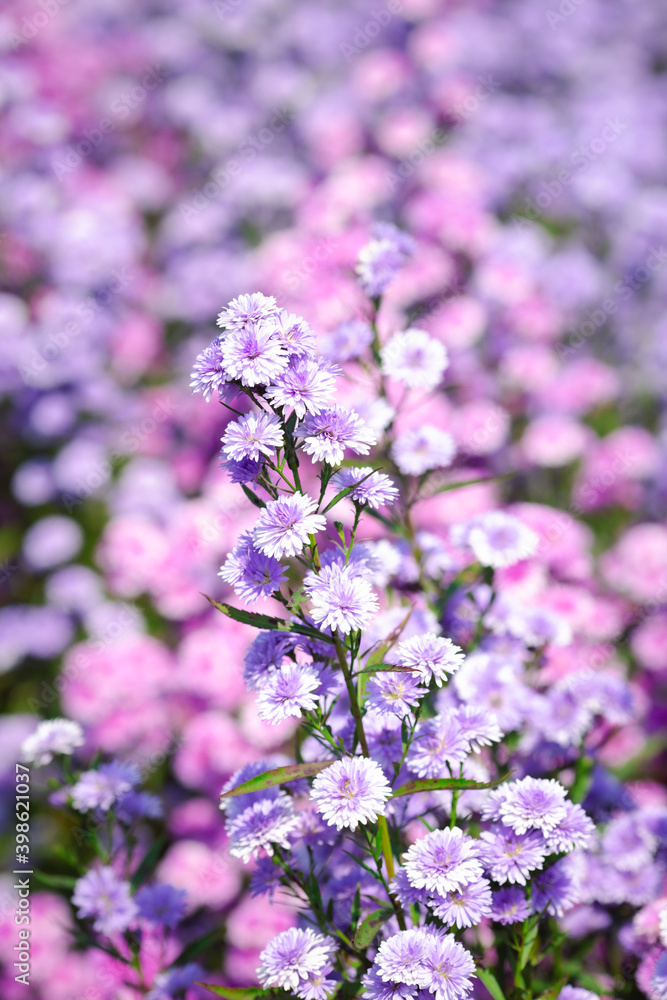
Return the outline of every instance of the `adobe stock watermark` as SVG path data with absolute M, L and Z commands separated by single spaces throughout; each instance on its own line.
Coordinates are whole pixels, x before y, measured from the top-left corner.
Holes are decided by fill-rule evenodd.
M 561 0 L 556 10 L 550 9 L 545 12 L 546 19 L 552 30 L 559 24 L 567 20 L 586 0 Z
M 243 164 L 253 161 L 295 117 L 295 112 L 287 108 L 274 110 L 265 126 L 255 134 L 245 138 L 240 144 L 232 157 L 211 173 L 208 180 L 199 188 L 194 189 L 187 203 L 181 204 L 180 213 L 182 218 L 191 218 L 204 210 L 209 203 L 217 198 L 229 185 L 232 179 L 240 174 Z
M 166 75 L 165 71 L 157 67 L 150 67 L 139 82 L 115 98 L 110 105 L 111 115 L 102 118 L 94 128 L 82 130 L 84 138 L 75 144 L 68 145 L 64 154 L 52 162 L 54 173 L 58 179 L 76 169 L 103 141 L 105 136 L 115 131 L 121 121 L 125 120 L 163 81 Z
M 223 20 L 227 18 L 229 14 L 234 13 L 246 0 L 215 0 L 214 8 L 219 18 Z
M 354 58 L 368 46 L 392 20 L 393 16 L 401 12 L 403 5 L 402 0 L 389 0 L 385 7 L 377 11 L 372 11 L 369 20 L 355 31 L 351 42 L 344 42 L 340 43 L 340 49 L 345 58 L 346 63 L 350 64 Z
M 294 265 L 281 276 L 283 286 L 292 291 L 297 290 L 310 278 L 319 265 L 331 257 L 340 244 L 327 238 L 322 238 L 315 246 L 309 254 Z
M 8 41 L 12 49 L 16 51 L 36 37 L 40 30 L 46 26 L 52 19 L 56 17 L 62 8 L 68 5 L 71 0 L 38 0 L 38 6 L 41 8 L 29 17 L 25 17 L 17 28 L 9 34 Z

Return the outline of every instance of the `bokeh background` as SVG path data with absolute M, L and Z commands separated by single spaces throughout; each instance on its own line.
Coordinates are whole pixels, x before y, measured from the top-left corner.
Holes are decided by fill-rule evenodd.
M 0 11 L 0 269 L 1 526 L 0 531 L 0 767 L 4 820 L 12 817 L 13 768 L 21 742 L 40 719 L 65 714 L 85 725 L 89 748 L 136 761 L 168 805 L 161 877 L 186 890 L 202 926 L 225 923 L 225 939 L 215 945 L 219 970 L 228 983 L 252 982 L 259 949 L 295 919 L 291 911 L 242 896 L 242 866 L 227 856 L 216 801 L 221 785 L 241 765 L 285 744 L 293 727 L 263 725 L 241 678 L 249 631 L 212 613 L 201 594 L 227 595 L 216 571 L 240 532 L 254 521 L 253 509 L 218 467 L 224 411 L 189 392 L 193 357 L 215 336 L 214 316 L 233 295 L 258 289 L 309 320 L 324 351 L 343 361 L 354 355 L 355 329 L 339 324 L 364 317 L 364 300 L 354 274 L 355 259 L 377 220 L 393 221 L 413 234 L 418 251 L 388 292 L 381 317 L 385 332 L 412 322 L 442 340 L 452 357 L 447 391 L 429 404 L 430 418 L 453 433 L 460 448 L 456 476 L 513 474 L 497 485 L 469 488 L 421 507 L 421 526 L 441 536 L 454 521 L 500 503 L 518 504 L 547 542 L 558 581 L 539 599 L 562 616 L 577 637 L 554 676 L 574 662 L 607 665 L 631 678 L 637 704 L 605 748 L 607 767 L 627 780 L 656 782 L 664 771 L 665 687 L 667 668 L 667 428 L 664 411 L 667 341 L 667 7 L 659 0 L 142 0 L 5 0 Z M 34 896 L 35 938 L 43 943 L 29 992 L 4 973 L 3 996 L 105 999 L 98 980 L 100 955 L 72 949 L 69 908 L 55 885 Z M 43 803 L 33 819 L 33 844 L 43 871 L 64 872 L 73 840 L 63 816 Z M 8 906 L 0 913 L 0 959 L 11 962 Z

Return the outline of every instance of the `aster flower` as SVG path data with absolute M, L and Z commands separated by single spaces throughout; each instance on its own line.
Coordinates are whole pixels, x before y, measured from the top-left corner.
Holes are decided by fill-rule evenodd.
M 638 872 L 650 864 L 658 843 L 656 836 L 649 829 L 640 814 L 633 812 L 614 817 L 608 825 L 602 837 L 602 853 L 612 860 L 615 868 L 623 872 Z
M 407 756 L 407 765 L 412 772 L 422 778 L 435 778 L 450 774 L 447 765 L 457 765 L 464 762 L 471 750 L 470 744 L 464 735 L 455 712 L 451 711 L 420 722 Z
M 398 716 L 391 714 L 380 714 L 371 711 L 364 717 L 364 726 L 370 753 L 373 759 L 377 761 L 386 772 L 393 777 L 395 763 L 401 760 L 403 750 L 402 737 L 402 725 L 401 720 Z
M 517 887 L 507 887 L 493 893 L 491 919 L 505 925 L 521 922 L 531 914 L 531 907 L 525 896 L 524 891 Z
M 371 678 L 368 682 L 366 688 L 368 709 L 381 714 L 392 714 L 402 718 L 409 714 L 412 708 L 416 707 L 419 702 L 427 692 L 425 688 L 420 686 L 418 678 L 408 673 L 395 672 L 382 672 Z
M 214 394 L 219 394 L 224 391 L 224 387 L 228 381 L 224 365 L 221 346 L 222 342 L 220 337 L 213 340 L 196 358 L 191 375 L 191 381 L 190 385 L 194 393 L 202 393 L 207 403 Z
M 219 314 L 217 320 L 217 326 L 233 331 L 243 330 L 247 326 L 256 324 L 274 317 L 278 311 L 276 300 L 271 296 L 266 296 L 261 293 L 241 294 L 230 302 Z
M 324 529 L 327 524 L 323 516 L 315 513 L 317 505 L 313 499 L 298 492 L 269 502 L 261 512 L 253 532 L 254 545 L 263 553 L 278 558 L 295 555 L 301 551 L 309 539 L 309 535 Z
M 417 994 L 417 988 L 403 983 L 385 982 L 381 979 L 375 967 L 373 967 L 362 977 L 362 984 L 364 988 L 364 1000 L 412 1000 Z
M 205 974 L 203 968 L 197 963 L 192 962 L 182 966 L 176 967 L 160 973 L 155 978 L 151 989 L 146 996 L 146 1000 L 173 1000 L 174 996 L 201 980 Z
M 433 389 L 438 385 L 448 365 L 447 351 L 439 341 L 429 336 L 425 331 L 415 328 L 410 328 L 404 332 L 395 334 L 384 346 L 381 351 L 382 370 L 384 374 L 397 379 L 409 388 Z
M 356 270 L 361 286 L 369 297 L 374 298 L 381 296 L 403 265 L 405 261 L 414 251 L 414 243 L 408 235 L 388 222 L 374 227 L 374 238 L 362 248 L 359 254 Z
M 335 563 L 322 567 L 319 573 L 310 572 L 306 575 L 304 588 L 311 601 L 311 617 L 319 627 L 329 627 L 344 633 L 363 628 L 367 625 L 379 607 L 374 593 L 368 581 L 356 573 L 348 566 L 342 566 Z
M 585 848 L 591 844 L 595 831 L 595 825 L 580 805 L 567 800 L 565 804 L 565 815 L 550 832 L 546 839 L 547 847 L 549 853 L 569 852 L 575 849 Z
M 287 368 L 266 391 L 265 395 L 275 407 L 282 407 L 285 412 L 293 410 L 300 420 L 308 413 L 317 414 L 324 409 L 334 389 L 336 378 L 341 371 L 330 363 L 320 358 L 314 359 L 307 358 L 298 360 Z
M 58 718 L 52 720 L 44 721 L 39 724 L 35 732 L 26 738 L 21 745 L 21 756 L 22 760 L 33 763 L 37 766 L 43 766 L 51 762 L 54 756 L 61 755 L 71 755 L 77 747 L 85 743 L 83 731 L 79 723 L 66 719 Z
M 446 893 L 444 897 L 434 897 L 429 900 L 429 906 L 433 913 L 448 927 L 454 925 L 458 928 L 465 928 L 475 926 L 485 916 L 491 914 L 492 896 L 489 882 L 485 879 L 479 879 L 460 888 Z
M 332 332 L 324 338 L 323 347 L 323 352 L 327 357 L 336 362 L 343 363 L 359 356 L 371 345 L 373 338 L 373 332 L 371 327 L 367 322 L 360 320 L 349 320 L 341 324 Z
M 254 792 L 248 792 L 227 798 L 220 798 L 219 808 L 225 815 L 227 821 L 234 819 L 253 805 L 264 800 L 272 800 L 280 798 L 282 792 L 278 785 Z M 249 780 L 262 774 L 276 766 L 275 762 L 266 759 L 252 762 L 237 770 L 228 780 L 223 787 L 222 793 L 230 791 Z
M 247 458 L 239 461 L 231 459 L 224 460 L 220 464 L 221 468 L 224 469 L 232 483 L 239 484 L 256 483 L 264 468 L 266 463 L 264 458 L 262 456 L 257 460 Z
M 440 637 L 431 632 L 402 641 L 387 657 L 388 661 L 414 669 L 427 684 L 432 679 L 441 687 L 448 675 L 455 673 L 464 662 L 464 655 L 461 649 L 448 638 Z
M 229 820 L 226 827 L 230 840 L 230 854 L 234 857 L 240 858 L 246 863 L 263 852 L 273 857 L 274 844 L 286 850 L 290 847 L 289 837 L 297 827 L 299 821 L 290 798 L 284 792 L 273 798 L 263 798 Z
M 564 986 L 556 1000 L 597 1000 L 599 995 L 583 988 L 579 988 L 570 986 Z
M 452 935 L 434 931 L 428 935 L 429 942 L 423 964 L 429 975 L 427 990 L 435 1000 L 460 1000 L 472 991 L 471 977 L 475 976 L 475 966 L 471 955 Z
M 260 719 L 275 724 L 281 722 L 290 717 L 299 718 L 303 711 L 313 710 L 317 704 L 317 697 L 315 693 L 321 686 L 319 677 L 312 667 L 300 665 L 286 659 L 279 668 L 271 673 L 261 685 L 258 697 L 258 714 Z
M 517 781 L 511 782 L 506 788 L 506 794 L 500 805 L 500 816 L 503 822 L 517 833 L 522 834 L 531 829 L 539 829 L 546 837 L 566 816 L 565 804 L 566 790 L 556 779 L 536 779 L 529 776 Z
M 100 933 L 107 935 L 125 932 L 138 915 L 138 908 L 130 893 L 130 884 L 120 880 L 111 867 L 104 867 L 92 870 L 76 882 L 71 902 L 76 907 L 79 918 L 94 918 L 93 928 Z
M 261 455 L 270 456 L 275 449 L 283 446 L 284 440 L 279 418 L 274 414 L 270 414 L 263 411 L 258 413 L 251 412 L 230 423 L 226 429 L 222 441 L 222 453 L 226 458 L 240 461 L 244 459 L 259 460 Z
M 495 742 L 499 742 L 502 738 L 503 734 L 494 715 L 482 707 L 470 705 L 460 706 L 457 712 L 457 718 L 463 734 L 470 744 L 471 748 L 476 751 L 481 750 L 482 746 L 488 746 Z
M 535 877 L 532 882 L 532 890 L 531 899 L 533 912 L 538 913 L 545 912 L 552 916 L 560 917 L 580 901 L 580 892 L 572 874 L 563 862 L 568 859 L 563 859 Z
M 655 996 L 659 1000 L 667 1000 L 667 951 L 663 951 L 658 957 L 652 973 L 650 984 Z M 568 1000 L 578 1000 L 578 998 L 568 998 Z
M 150 886 L 145 886 L 139 889 L 134 897 L 141 918 L 157 926 L 172 928 L 176 927 L 185 916 L 187 895 L 185 891 L 168 884 L 157 884 Z
M 284 345 L 290 357 L 305 358 L 313 355 L 315 347 L 315 337 L 308 323 L 301 317 L 281 310 L 269 317 L 267 325 L 275 338 Z
M 542 868 L 545 858 L 550 852 L 544 839 L 538 831 L 531 831 L 520 835 L 500 824 L 496 824 L 492 830 L 483 832 L 480 838 L 480 852 L 485 868 L 492 879 L 500 884 L 508 882 L 525 885 L 532 871 Z
M 253 536 L 251 532 L 244 532 L 239 539 L 239 543 L 227 558 L 218 575 L 226 582 L 232 586 L 234 590 L 244 601 L 253 602 L 261 598 L 269 597 L 279 589 L 281 584 L 287 577 L 281 564 L 278 560 L 258 550 L 253 543 Z
M 418 889 L 411 885 L 408 879 L 407 873 L 404 868 L 399 868 L 389 886 L 391 892 L 397 896 L 404 909 L 408 908 L 412 905 L 418 903 L 428 904 L 429 900 L 429 895 L 426 889 Z
M 268 385 L 275 381 L 276 377 L 288 367 L 288 356 L 283 342 L 274 336 L 271 326 L 266 323 L 256 323 L 247 326 L 224 337 L 221 343 L 221 350 L 224 368 L 228 378 L 241 380 L 242 384 L 251 387 L 258 385 Z
M 368 427 L 355 411 L 337 407 L 332 407 L 307 416 L 297 428 L 296 436 L 304 441 L 303 451 L 310 456 L 314 462 L 325 462 L 331 465 L 338 465 L 343 461 L 345 450 L 350 449 L 357 454 L 367 455 L 371 446 L 378 442 L 373 430 Z
M 454 439 L 449 433 L 429 424 L 425 424 L 420 427 L 406 432 L 397 437 L 391 447 L 391 455 L 398 469 L 405 475 L 419 476 L 433 469 L 449 467 L 453 459 L 456 451 Z
M 380 945 L 374 963 L 374 969 L 383 981 L 423 987 L 428 986 L 428 975 L 422 964 L 425 957 L 429 940 L 422 929 L 412 928 L 394 935 Z
M 466 545 L 471 549 L 475 557 L 482 565 L 497 568 L 504 568 L 535 555 L 539 542 L 538 535 L 519 520 L 503 511 L 490 511 L 476 517 L 466 523 L 452 527 L 452 539 L 455 545 Z
M 280 666 L 285 655 L 294 650 L 299 639 L 295 634 L 287 634 L 275 631 L 268 631 L 258 633 L 247 649 L 244 660 L 244 680 L 250 690 L 256 690 L 259 685 L 270 671 Z
M 348 467 L 338 470 L 332 477 L 329 484 L 338 492 L 359 482 L 358 487 L 349 494 L 352 500 L 363 505 L 368 505 L 374 509 L 391 504 L 399 494 L 392 481 L 388 476 L 378 472 L 373 472 L 372 467 Z
M 331 958 L 336 947 L 332 939 L 309 929 L 290 928 L 275 937 L 260 954 L 260 964 L 257 974 L 262 987 L 296 992 L 301 997 L 300 988 L 307 985 L 311 976 L 318 977 L 331 967 Z
M 431 893 L 446 894 L 481 878 L 483 872 L 478 856 L 478 843 L 458 828 L 433 831 L 411 846 L 402 861 L 410 884 L 416 888 L 425 888 Z
M 318 811 L 329 825 L 335 825 L 339 831 L 345 827 L 355 830 L 359 823 L 366 823 L 384 814 L 385 801 L 391 796 L 391 788 L 379 764 L 373 760 L 361 757 L 340 759 L 318 774 L 313 781 L 311 796 Z
M 112 762 L 107 764 L 103 764 L 96 770 L 90 770 L 81 774 L 78 780 L 71 790 L 72 805 L 77 811 L 85 812 L 98 808 L 103 811 L 107 811 L 140 781 L 140 774 L 136 766 L 117 762 Z

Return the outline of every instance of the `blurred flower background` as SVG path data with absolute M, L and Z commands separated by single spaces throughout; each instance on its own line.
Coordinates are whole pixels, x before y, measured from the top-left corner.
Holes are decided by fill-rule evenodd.
M 310 322 L 322 352 L 346 369 L 349 399 L 372 427 L 386 420 L 355 358 L 370 340 L 365 296 L 353 269 L 378 222 L 395 222 L 414 240 L 414 252 L 384 296 L 379 330 L 424 329 L 447 349 L 450 362 L 447 391 L 423 390 L 422 403 L 401 418 L 401 434 L 430 423 L 454 436 L 458 457 L 452 478 L 507 477 L 431 498 L 418 507 L 416 527 L 444 540 L 451 525 L 506 504 L 541 536 L 540 556 L 505 572 L 506 597 L 556 614 L 561 638 L 542 670 L 551 685 L 583 668 L 612 679 L 627 678 L 632 703 L 620 704 L 597 765 L 599 809 L 627 808 L 613 797 L 622 778 L 643 805 L 664 806 L 667 653 L 667 424 L 664 410 L 667 352 L 667 8 L 657 0 L 211 0 L 5 0 L 0 15 L 0 269 L 0 398 L 2 407 L 0 568 L 1 806 L 10 851 L 15 760 L 38 721 L 63 715 L 83 725 L 89 758 L 99 751 L 139 766 L 147 789 L 161 796 L 167 823 L 158 870 L 161 880 L 183 890 L 196 929 L 225 925 L 225 935 L 211 945 L 225 983 L 254 983 L 259 950 L 296 920 L 291 909 L 243 894 L 244 866 L 229 855 L 216 803 L 221 787 L 239 767 L 284 748 L 297 723 L 265 724 L 243 682 L 243 661 L 252 633 L 212 611 L 201 593 L 223 599 L 232 592 L 217 570 L 256 513 L 218 464 L 225 411 L 189 391 L 191 362 L 213 337 L 215 316 L 232 296 L 259 289 Z M 13 876 L 0 885 L 2 996 L 57 999 L 126 997 L 105 953 L 77 949 L 71 912 L 56 883 L 79 830 L 43 803 L 31 819 L 34 864 L 57 880 L 33 894 L 33 970 L 30 990 L 13 981 Z M 641 966 L 659 939 L 650 925 L 629 948 Z M 657 887 L 635 897 L 639 907 L 665 896 L 663 868 Z M 571 705 L 563 721 L 545 710 L 543 726 L 573 725 Z M 452 611 L 449 635 L 465 635 L 465 620 Z M 611 990 L 632 996 L 634 972 Z

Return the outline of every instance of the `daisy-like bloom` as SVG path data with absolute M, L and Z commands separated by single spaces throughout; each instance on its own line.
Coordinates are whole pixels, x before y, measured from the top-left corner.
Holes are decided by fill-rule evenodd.
M 420 778 L 438 778 L 449 774 L 447 765 L 457 765 L 465 761 L 471 750 L 470 744 L 464 735 L 455 712 L 449 711 L 420 723 L 407 756 L 407 763 L 410 770 Z
M 259 955 L 261 964 L 257 970 L 257 974 L 262 987 L 285 990 L 303 996 L 299 989 L 308 984 L 311 976 L 318 977 L 331 968 L 331 959 L 335 949 L 334 940 L 309 929 L 290 928 L 276 936 Z
M 363 505 L 368 505 L 374 509 L 391 504 L 399 494 L 392 481 L 388 476 L 378 472 L 373 472 L 372 467 L 347 467 L 339 470 L 331 477 L 330 484 L 336 492 L 359 483 L 358 487 L 349 494 L 354 501 Z
M 71 790 L 72 804 L 77 811 L 85 812 L 98 808 L 106 812 L 140 781 L 140 773 L 134 765 L 112 762 L 107 764 L 103 764 L 96 770 L 90 770 L 81 774 L 78 781 Z
M 401 642 L 387 657 L 387 661 L 415 669 L 426 684 L 432 679 L 441 687 L 448 675 L 455 673 L 463 663 L 464 655 L 460 647 L 456 645 L 448 638 L 440 637 L 432 633 L 426 633 Z
M 560 918 L 570 909 L 580 901 L 580 892 L 572 875 L 564 863 L 567 859 L 562 859 L 550 868 L 536 876 L 532 882 L 532 890 L 531 899 L 533 912 L 538 913 L 546 911 L 549 915 Z
M 304 587 L 310 598 L 311 604 L 310 615 L 317 625 L 334 629 L 346 634 L 353 630 L 362 629 L 367 625 L 378 610 L 379 605 L 369 582 L 348 566 L 341 566 L 334 563 L 323 567 L 319 573 L 310 572 L 306 575 Z
M 244 532 L 239 539 L 239 543 L 227 558 L 218 575 L 234 589 L 235 593 L 247 602 L 253 602 L 261 598 L 269 597 L 278 590 L 282 582 L 287 578 L 281 563 L 273 557 L 259 551 L 253 543 L 253 536 L 251 532 Z
M 299 718 L 303 711 L 313 710 L 317 704 L 316 692 L 321 686 L 319 677 L 312 667 L 300 665 L 286 659 L 278 669 L 272 672 L 260 686 L 258 698 L 258 715 L 261 720 L 276 724 L 290 717 Z
M 406 259 L 414 253 L 414 242 L 409 236 L 390 223 L 380 223 L 373 228 L 374 238 L 362 248 L 359 254 L 356 270 L 361 286 L 369 297 L 374 298 L 381 296 L 403 265 Z
M 275 298 L 271 296 L 266 296 L 261 293 L 241 294 L 230 302 L 219 314 L 217 320 L 217 326 L 233 331 L 241 330 L 250 325 L 254 325 L 274 317 L 278 311 L 278 307 Z
M 650 865 L 658 843 L 655 835 L 636 813 L 630 812 L 616 817 L 609 823 L 602 838 L 602 851 L 610 859 L 617 870 L 624 872 L 638 872 Z
M 506 794 L 500 805 L 500 816 L 504 824 L 510 827 L 517 833 L 522 834 L 531 829 L 539 829 L 546 837 L 566 816 L 566 790 L 556 779 L 538 779 L 528 776 L 518 781 L 512 782 L 506 786 Z
M 329 825 L 341 830 L 346 827 L 355 830 L 359 823 L 366 823 L 384 814 L 385 802 L 391 795 L 391 788 L 379 764 L 373 760 L 361 757 L 353 757 L 339 760 L 315 776 L 310 797 L 315 801 L 317 810 Z
M 439 341 L 429 336 L 425 331 L 415 328 L 410 328 L 404 332 L 395 334 L 384 346 L 381 351 L 382 370 L 384 374 L 397 379 L 409 388 L 433 389 L 438 385 L 448 365 L 448 358 L 446 349 Z
M 295 634 L 290 634 L 274 631 L 267 631 L 258 633 L 248 647 L 244 659 L 244 680 L 249 690 L 256 690 L 268 673 L 281 665 L 284 656 L 293 651 L 299 639 Z
M 491 916 L 493 920 L 505 925 L 521 922 L 529 916 L 531 912 L 530 904 L 526 899 L 523 890 L 517 887 L 506 887 L 493 893 Z
M 297 996 L 305 1000 L 324 1000 L 339 984 L 337 981 L 327 978 L 328 974 L 333 970 L 333 964 L 326 964 L 318 974 L 310 973 L 306 979 L 302 981 L 296 992 Z
M 457 709 L 457 717 L 463 734 L 474 751 L 478 752 L 482 746 L 488 746 L 495 742 L 499 742 L 502 738 L 503 734 L 494 715 L 482 707 L 467 705 Z
M 228 798 L 220 798 L 219 805 L 220 810 L 224 813 L 227 821 L 234 819 L 255 804 L 264 800 L 271 800 L 278 799 L 283 794 L 278 786 L 273 786 L 259 791 L 242 793 Z M 249 780 L 262 774 L 276 766 L 274 762 L 266 759 L 252 762 L 237 770 L 228 780 L 222 788 L 222 792 L 228 792 Z
M 369 712 L 364 719 L 365 730 L 370 753 L 373 759 L 377 761 L 387 774 L 393 777 L 394 773 L 394 763 L 401 760 L 403 749 L 401 730 L 402 726 L 401 719 L 395 715 L 381 715 L 374 712 Z
M 425 424 L 420 427 L 403 433 L 394 442 L 391 448 L 391 455 L 398 469 L 405 475 L 419 476 L 431 470 L 448 467 L 454 458 L 456 447 L 452 435 L 430 424 Z
M 429 942 L 423 964 L 429 975 L 427 990 L 434 1000 L 460 1000 L 472 991 L 471 977 L 475 976 L 475 965 L 471 955 L 452 935 L 433 930 L 428 934 Z
M 79 723 L 66 719 L 59 718 L 41 722 L 33 733 L 23 741 L 21 748 L 21 760 L 34 763 L 36 767 L 49 764 L 55 755 L 71 755 L 77 747 L 83 745 L 84 741 L 83 731 Z
M 229 820 L 226 827 L 230 840 L 230 854 L 248 863 L 253 856 L 258 857 L 262 851 L 270 857 L 273 856 L 274 844 L 286 850 L 290 847 L 290 836 L 298 826 L 299 822 L 290 797 L 281 792 L 277 797 L 262 799 Z
M 220 342 L 224 368 L 228 378 L 240 380 L 245 386 L 270 385 L 288 366 L 288 356 L 283 342 L 275 337 L 269 323 L 254 323 L 228 335 Z
M 138 915 L 138 908 L 130 893 L 130 884 L 120 880 L 110 866 L 92 870 L 76 882 L 71 902 L 77 909 L 79 918 L 94 918 L 93 928 L 100 933 L 107 935 L 125 932 Z
M 261 458 L 257 460 L 249 459 L 243 459 L 239 461 L 231 459 L 224 460 L 220 464 L 227 474 L 232 483 L 239 484 L 256 483 L 263 470 L 265 463 L 265 459 Z
M 484 916 L 488 916 L 491 912 L 492 904 L 492 895 L 489 882 L 485 879 L 480 879 L 457 890 L 451 891 L 443 897 L 433 897 L 429 902 L 429 906 L 433 913 L 448 927 L 454 925 L 458 928 L 465 928 L 477 925 Z
M 428 975 L 422 964 L 427 952 L 428 938 L 422 929 L 412 928 L 394 935 L 380 945 L 374 963 L 374 969 L 382 981 L 422 987 L 428 986 Z
M 412 708 L 416 707 L 419 702 L 427 692 L 419 683 L 418 678 L 410 673 L 395 672 L 382 672 L 371 678 L 368 682 L 366 689 L 369 709 L 380 714 L 392 714 L 402 718 L 409 714 Z
M 194 393 L 202 393 L 207 403 L 214 394 L 218 394 L 227 382 L 221 347 L 221 338 L 216 338 L 196 358 L 191 375 L 191 381 L 190 385 Z
M 266 391 L 265 396 L 275 407 L 282 407 L 284 411 L 293 410 L 301 420 L 308 413 L 317 414 L 324 409 L 334 389 L 339 369 L 321 358 L 304 358 L 296 361 L 287 368 Z
M 542 868 L 545 858 L 550 852 L 541 834 L 536 831 L 519 834 L 497 823 L 492 830 L 483 832 L 480 838 L 480 853 L 486 869 L 493 880 L 502 885 L 507 882 L 514 884 L 526 885 L 531 872 Z
M 548 853 L 554 853 L 569 852 L 575 849 L 581 849 L 589 846 L 595 833 L 595 825 L 580 805 L 567 800 L 565 803 L 566 815 L 551 831 L 546 839 Z
M 313 499 L 298 492 L 291 495 L 268 501 L 266 506 L 261 512 L 253 532 L 254 545 L 262 552 L 273 557 L 293 556 L 300 552 L 309 539 L 309 535 L 314 534 L 327 526 L 324 516 L 315 513 L 317 505 Z
M 139 911 L 139 917 L 157 926 L 172 928 L 176 927 L 185 916 L 187 895 L 185 891 L 168 884 L 157 884 L 139 889 L 135 896 Z
M 476 881 L 483 876 L 482 866 L 478 858 L 478 842 L 466 835 L 458 828 L 433 831 L 412 845 L 404 857 L 403 862 L 410 884 L 416 888 L 424 888 L 430 892 L 443 895 L 451 891 L 456 891 L 471 882 Z
M 263 411 L 258 413 L 251 412 L 230 423 L 226 429 L 222 441 L 222 453 L 226 458 L 238 461 L 246 459 L 258 461 L 261 455 L 270 456 L 274 450 L 284 444 L 284 439 L 279 418 L 274 414 L 270 414 Z
M 598 995 L 586 989 L 569 986 L 564 986 L 556 1000 L 597 1000 Z
M 452 541 L 457 545 L 466 545 L 471 549 L 476 559 L 484 566 L 495 568 L 504 568 L 531 557 L 537 550 L 539 539 L 535 532 L 513 516 L 503 511 L 490 511 L 452 528 Z
M 412 1000 L 417 994 L 417 987 L 393 982 L 384 982 L 380 977 L 374 965 L 362 978 L 362 984 L 364 988 L 364 1000 Z
M 290 357 L 307 357 L 314 355 L 315 345 L 315 336 L 307 322 L 301 317 L 294 314 L 290 314 L 281 309 L 269 318 L 267 325 L 271 330 L 275 338 L 284 345 Z
M 371 327 L 367 322 L 360 320 L 349 320 L 341 324 L 331 333 L 324 338 L 323 349 L 324 355 L 339 364 L 360 356 L 371 345 L 373 338 L 373 332 Z
M 297 428 L 296 436 L 304 441 L 303 448 L 306 454 L 310 455 L 313 462 L 325 462 L 331 465 L 338 465 L 343 461 L 345 450 L 350 449 L 357 454 L 367 455 L 371 446 L 377 444 L 377 438 L 373 430 L 367 426 L 360 416 L 355 411 L 339 407 L 332 407 L 307 416 Z
M 402 906 L 406 909 L 416 903 L 422 903 L 427 904 L 429 901 L 429 895 L 425 889 L 417 889 L 411 885 L 408 879 L 407 874 L 404 868 L 399 868 L 389 887 L 391 892 L 397 896 Z

